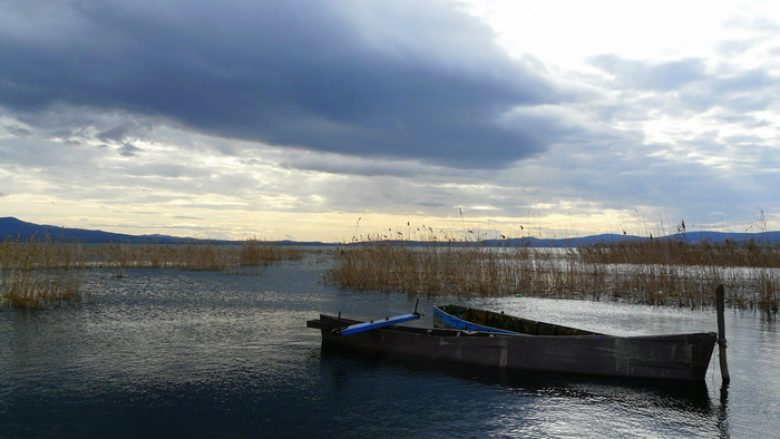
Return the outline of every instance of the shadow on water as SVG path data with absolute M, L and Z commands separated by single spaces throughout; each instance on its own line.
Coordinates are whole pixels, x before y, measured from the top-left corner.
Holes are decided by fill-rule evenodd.
M 694 412 L 705 417 L 715 416 L 715 411 L 705 382 L 671 382 L 658 380 L 620 379 L 510 370 L 453 363 L 443 363 L 438 361 L 400 356 L 389 357 L 385 354 L 350 350 L 337 345 L 323 344 L 320 355 L 322 366 L 331 370 L 338 382 L 347 378 L 351 371 L 369 368 L 392 368 L 435 376 L 441 376 L 488 385 L 501 386 L 506 389 L 539 396 L 560 397 L 593 401 L 604 400 L 635 406 L 662 408 L 678 411 Z M 725 425 L 725 405 L 722 401 L 718 421 Z

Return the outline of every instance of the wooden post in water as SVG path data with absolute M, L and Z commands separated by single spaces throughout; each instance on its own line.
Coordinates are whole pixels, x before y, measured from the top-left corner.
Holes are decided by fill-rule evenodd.
M 724 310 L 724 288 L 722 284 L 719 284 L 716 290 L 716 306 L 718 330 L 718 340 L 719 352 L 720 366 L 722 378 L 722 382 L 727 385 L 730 381 L 730 377 L 727 362 L 727 355 L 726 350 L 727 346 L 725 333 Z

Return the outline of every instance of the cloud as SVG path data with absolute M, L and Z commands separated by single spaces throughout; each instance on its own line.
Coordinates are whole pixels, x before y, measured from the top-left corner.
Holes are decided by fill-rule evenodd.
M 122 169 L 126 175 L 136 177 L 158 177 L 172 179 L 182 178 L 189 179 L 208 178 L 210 173 L 207 169 L 179 164 L 152 162 L 150 163 L 130 163 Z
M 127 143 L 123 145 L 118 150 L 120 155 L 126 157 L 133 157 L 138 155 L 138 153 L 142 151 L 142 149 L 128 143 Z
M 424 175 L 450 174 L 454 171 L 450 168 L 442 167 L 426 164 L 411 160 L 390 160 L 378 158 L 363 158 L 330 153 L 292 152 L 284 155 L 286 156 L 278 165 L 284 169 L 318 172 L 346 176 L 382 176 L 417 177 Z
M 753 16 L 751 17 L 739 16 L 729 18 L 724 24 L 725 27 L 742 31 L 748 31 L 754 33 L 765 35 L 769 34 L 774 35 L 780 28 L 780 24 L 766 17 L 759 17 Z
M 702 79 L 705 75 L 705 64 L 703 60 L 692 58 L 663 62 L 650 62 L 625 59 L 613 54 L 598 55 L 591 59 L 591 64 L 605 71 L 615 75 L 616 79 L 624 85 L 646 89 L 665 90 L 677 89 L 692 82 Z
M 727 56 L 733 56 L 741 54 L 756 47 L 764 39 L 760 38 L 746 38 L 740 39 L 722 41 L 718 43 L 717 48 L 720 55 Z
M 732 109 L 740 112 L 767 110 L 775 102 L 772 98 L 780 89 L 778 78 L 773 75 L 765 68 L 744 68 L 738 63 L 731 64 L 723 63 L 709 68 L 703 59 L 689 58 L 663 62 L 625 59 L 615 55 L 601 55 L 591 58 L 591 64 L 612 76 L 610 88 L 621 90 L 628 96 L 642 92 L 656 92 L 656 96 L 644 100 L 657 106 L 666 106 L 668 110 L 678 113 L 689 111 L 703 112 L 716 107 Z
M 4 127 L 7 132 L 12 135 L 16 137 L 29 137 L 34 133 L 30 130 L 22 126 L 9 125 Z
M 58 103 L 104 111 L 118 111 L 175 121 L 194 129 L 223 136 L 350 155 L 413 159 L 459 167 L 499 167 L 547 149 L 549 139 L 539 139 L 522 122 L 512 127 L 500 122 L 506 113 L 517 107 L 561 103 L 577 94 L 552 81 L 537 60 L 512 60 L 493 43 L 494 36 L 487 26 L 448 3 L 405 1 L 383 2 L 350 1 L 337 3 L 296 0 L 253 2 L 239 0 L 222 2 L 172 0 L 165 2 L 119 0 L 93 3 L 65 2 L 45 6 L 18 2 L 8 5 L 0 24 L 0 58 L 10 60 L 0 72 L 0 104 L 20 113 L 34 114 Z M 102 140 L 126 140 L 126 127 L 115 127 L 96 134 Z

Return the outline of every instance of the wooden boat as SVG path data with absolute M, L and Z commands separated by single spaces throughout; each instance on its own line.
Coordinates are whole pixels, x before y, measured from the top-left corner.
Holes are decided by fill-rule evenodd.
M 390 356 L 415 357 L 441 361 L 509 369 L 561 374 L 572 374 L 612 377 L 670 380 L 704 380 L 716 339 L 716 333 L 701 333 L 666 335 L 619 337 L 550 324 L 521 319 L 514 320 L 523 324 L 515 329 L 528 328 L 522 331 L 500 333 L 465 329 L 419 328 L 400 326 L 386 326 L 350 335 L 341 335 L 341 330 L 363 322 L 324 314 L 318 319 L 307 321 L 307 327 L 321 329 L 323 346 L 344 348 Z M 507 332 L 506 328 L 493 327 Z

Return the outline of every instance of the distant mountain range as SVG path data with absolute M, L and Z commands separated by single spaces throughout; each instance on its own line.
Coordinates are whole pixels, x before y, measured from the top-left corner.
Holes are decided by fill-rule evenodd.
M 158 244 L 190 244 L 195 243 L 234 244 L 240 241 L 202 239 L 155 234 L 149 235 L 132 235 L 93 230 L 70 228 L 48 225 L 40 225 L 23 221 L 13 217 L 1 217 L 0 222 L 0 241 L 27 241 L 31 239 L 48 240 L 56 242 Z M 611 234 L 601 234 L 575 238 L 545 239 L 530 237 L 501 240 L 485 240 L 478 243 L 454 243 L 464 245 L 479 245 L 497 247 L 571 247 L 648 239 L 633 235 Z M 673 239 L 694 243 L 706 241 L 716 243 L 731 240 L 737 242 L 754 241 L 759 243 L 780 244 L 780 232 L 744 233 L 693 231 L 683 234 L 678 234 L 655 238 L 664 240 Z M 335 245 L 335 243 L 285 241 L 268 242 L 280 245 L 307 245 L 312 246 Z M 431 243 L 415 241 L 387 241 L 391 243 L 422 246 L 432 245 Z M 348 245 L 362 245 L 360 243 Z
M 570 247 L 585 246 L 597 244 L 608 244 L 625 241 L 647 240 L 651 238 L 633 235 L 611 234 L 599 234 L 582 237 L 557 239 L 541 239 L 532 237 L 524 238 L 514 238 L 506 240 L 487 240 L 482 243 L 487 246 L 517 246 L 540 247 Z M 693 231 L 682 234 L 676 234 L 653 238 L 663 240 L 679 240 L 691 243 L 699 243 L 703 242 L 720 243 L 729 240 L 736 242 L 744 242 L 751 241 L 764 244 L 780 244 L 780 232 L 747 233 L 725 232 Z
M 133 235 L 107 232 L 98 230 L 92 230 L 45 225 L 40 225 L 23 221 L 13 217 L 2 217 L 0 221 L 0 240 L 11 240 L 26 241 L 31 239 L 48 240 L 59 242 L 104 243 L 144 243 L 175 244 L 201 242 L 213 242 L 192 238 L 186 238 L 155 234 L 151 235 Z

